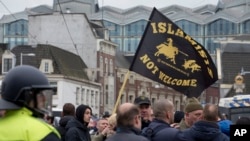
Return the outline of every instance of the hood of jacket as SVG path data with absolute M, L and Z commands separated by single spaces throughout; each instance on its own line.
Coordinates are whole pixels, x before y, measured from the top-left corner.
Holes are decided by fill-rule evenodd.
M 83 120 L 84 118 L 83 119 L 85 111 L 88 109 L 90 109 L 90 110 L 92 114 L 92 110 L 88 105 L 84 105 L 82 104 L 78 106 L 76 110 L 76 119 L 81 123 L 86 126 L 89 124 Z

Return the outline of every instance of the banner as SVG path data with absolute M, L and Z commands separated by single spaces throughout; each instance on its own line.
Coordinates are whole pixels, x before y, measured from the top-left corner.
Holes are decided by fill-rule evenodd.
M 209 54 L 203 46 L 197 42 L 174 23 L 164 15 L 154 8 L 150 16 L 149 21 L 142 37 L 129 70 L 133 71 L 146 77 L 150 79 L 160 83 L 172 88 L 184 94 L 188 97 L 198 97 L 202 92 L 204 90 L 218 80 L 218 76 L 216 67 L 213 62 Z

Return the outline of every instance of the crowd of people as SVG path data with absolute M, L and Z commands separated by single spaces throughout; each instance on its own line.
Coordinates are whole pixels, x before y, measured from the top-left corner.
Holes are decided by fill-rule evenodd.
M 19 66 L 9 71 L 2 82 L 0 105 L 0 140 L 15 140 L 32 141 L 36 140 L 47 141 L 122 141 L 209 141 L 230 141 L 230 125 L 235 124 L 242 125 L 250 125 L 250 119 L 247 117 L 241 117 L 234 123 L 227 119 L 219 112 L 218 105 L 212 104 L 207 104 L 203 107 L 195 97 L 188 98 L 183 111 L 176 111 L 175 106 L 169 99 L 162 99 L 155 101 L 153 106 L 148 97 L 142 96 L 135 98 L 134 103 L 122 103 L 113 115 L 106 112 L 101 117 L 97 118 L 92 116 L 92 109 L 87 105 L 81 104 L 76 107 L 71 103 L 64 103 L 59 124 L 54 124 L 54 118 L 46 108 L 52 105 L 47 105 L 46 98 L 55 90 L 50 85 L 45 75 L 35 68 L 30 66 Z

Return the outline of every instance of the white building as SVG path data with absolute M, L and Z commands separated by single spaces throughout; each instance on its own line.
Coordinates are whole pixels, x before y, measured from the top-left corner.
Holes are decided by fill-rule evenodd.
M 102 23 L 95 21 L 90 22 L 85 14 L 73 13 L 66 13 L 62 14 L 57 12 L 51 14 L 47 14 L 29 15 L 29 45 L 35 46 L 39 43 L 50 44 L 56 46 L 80 56 L 87 66 L 86 71 L 89 78 L 91 82 L 97 82 L 102 84 L 101 91 L 100 103 L 101 113 L 105 111 L 111 112 L 114 106 L 115 96 L 115 62 L 116 44 L 112 43 L 109 39 L 109 35 L 106 29 L 104 29 Z
M 92 109 L 93 114 L 98 116 L 101 114 L 99 104 L 100 106 L 101 92 L 102 88 L 101 84 L 96 82 L 90 81 L 85 70 L 87 67 L 86 65 L 79 56 L 62 49 L 49 45 L 43 45 L 39 44 L 36 48 L 29 46 L 17 46 L 11 50 L 4 50 L 1 46 L 2 66 L 1 79 L 9 71 L 7 71 L 15 66 L 20 65 L 30 65 L 36 67 L 46 75 L 51 85 L 57 88 L 57 93 L 53 97 L 53 108 L 61 109 L 65 103 L 73 103 L 76 107 L 81 104 L 89 105 Z M 26 54 L 31 54 L 35 54 L 35 56 L 29 56 Z M 22 60 L 22 64 L 20 64 L 20 60 Z
M 75 77 L 74 79 L 65 77 L 62 75 L 48 75 L 48 78 L 50 82 L 50 84 L 56 86 L 58 91 L 56 95 L 53 95 L 53 107 L 56 108 L 62 108 L 65 103 L 73 103 L 76 107 L 81 104 L 89 105 L 92 109 L 93 115 L 97 115 L 98 116 L 100 115 L 100 111 L 99 107 L 100 103 L 100 99 L 101 83 L 89 82 L 86 80 L 77 80 Z
M 97 59 L 97 48 L 96 50 L 97 45 L 96 34 L 93 30 L 85 14 L 70 14 L 52 13 L 54 14 L 31 15 L 29 15 L 29 26 L 28 24 L 29 32 L 29 45 L 44 44 L 50 44 L 71 52 L 80 56 L 86 63 L 89 68 L 96 68 L 97 66 L 96 57 Z

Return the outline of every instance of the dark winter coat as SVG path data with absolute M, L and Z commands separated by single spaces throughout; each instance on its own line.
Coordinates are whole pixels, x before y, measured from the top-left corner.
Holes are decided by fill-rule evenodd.
M 147 133 L 147 129 L 149 128 L 152 129 L 153 134 L 148 138 L 151 138 L 151 141 L 175 141 L 175 137 L 179 131 L 178 129 L 170 127 L 171 126 L 167 123 L 161 120 L 155 119 L 149 124 L 149 126 L 143 129 L 142 133 L 145 137 L 146 136 L 150 133 Z
M 87 108 L 88 109 L 92 110 L 91 109 L 89 106 L 85 105 L 81 104 L 83 105 L 79 105 L 76 110 L 76 117 L 69 120 L 66 126 L 66 130 L 67 130 L 65 137 L 65 141 L 91 141 L 91 138 L 89 133 L 89 129 L 87 127 L 88 123 L 83 120 L 84 114 Z
M 145 129 L 143 128 L 148 127 L 151 121 L 148 120 L 146 121 L 142 119 L 141 122 L 141 129 Z
M 66 133 L 65 137 L 65 141 L 91 141 L 91 140 L 88 128 L 81 123 L 77 120 L 74 118 L 70 120 L 66 126 L 67 133 Z
M 66 130 L 66 126 L 69 120 L 75 117 L 71 116 L 65 116 L 61 118 L 59 122 L 59 126 L 56 127 L 56 128 L 60 134 L 61 136 L 61 140 L 64 141 L 65 141 Z
M 118 127 L 116 133 L 108 138 L 107 139 L 106 141 L 148 141 L 148 139 L 140 135 L 140 130 L 134 128 L 122 127 Z
M 220 129 L 217 123 L 216 122 L 212 122 L 206 121 L 200 120 L 202 121 L 197 121 L 193 126 L 188 129 L 185 130 L 177 135 L 178 137 L 178 141 L 229 141 L 229 137 L 220 131 Z

